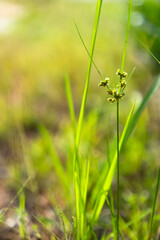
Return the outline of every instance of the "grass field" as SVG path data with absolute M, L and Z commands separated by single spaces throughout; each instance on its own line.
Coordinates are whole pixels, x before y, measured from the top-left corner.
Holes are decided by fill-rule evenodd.
M 93 239 L 158 240 L 160 236 L 160 199 L 159 195 L 160 173 L 160 112 L 159 95 L 160 77 L 159 73 L 160 45 L 160 25 L 158 20 L 159 2 L 155 0 L 135 1 L 99 1 L 69 1 L 65 0 L 29 1 L 0 1 L 0 43 L 1 47 L 0 56 L 0 107 L 1 111 L 0 132 L 0 222 L 0 239 L 44 239 L 74 239 L 78 240 Z M 124 47 L 127 29 L 129 31 L 128 42 L 125 54 Z M 128 3 L 131 8 L 131 22 L 129 25 Z M 122 77 L 124 70 L 129 74 L 126 78 Z M 107 88 L 99 87 L 100 81 Z M 125 97 L 121 95 L 125 87 Z M 119 76 L 115 74 L 120 69 Z

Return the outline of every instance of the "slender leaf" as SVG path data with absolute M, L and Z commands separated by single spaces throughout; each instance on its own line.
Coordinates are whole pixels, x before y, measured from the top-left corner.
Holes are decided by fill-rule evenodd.
M 65 77 L 65 81 L 66 93 L 68 103 L 70 114 L 72 125 L 74 136 L 75 139 L 76 131 L 76 119 L 75 114 L 73 101 L 72 94 L 71 90 L 70 81 L 68 74 L 66 73 Z
M 134 35 L 137 40 L 149 53 L 160 65 L 160 62 L 156 56 L 149 50 L 146 46 L 138 37 Z
M 129 137 L 136 125 L 144 109 L 153 95 L 157 90 L 160 86 L 160 75 L 155 82 L 153 84 L 145 96 L 142 102 L 138 108 L 132 119 L 130 126 L 130 128 L 125 137 L 124 142 L 124 146 L 127 141 Z
M 64 168 L 59 157 L 57 152 L 55 148 L 50 134 L 46 128 L 42 125 L 39 124 L 38 128 L 40 132 L 44 142 L 45 146 L 46 147 L 49 154 L 51 158 L 54 169 L 62 184 L 67 191 L 69 186 L 69 185 L 67 176 L 66 175 Z
M 114 156 L 114 158 L 111 164 L 111 166 L 108 172 L 106 172 L 106 178 L 103 177 L 104 181 L 102 186 L 101 187 L 102 191 L 98 190 L 100 191 L 98 197 L 97 195 L 97 200 L 95 206 L 93 210 L 92 219 L 92 223 L 95 223 L 99 217 L 101 211 L 105 201 L 105 194 L 107 195 L 111 185 L 114 175 L 116 167 L 117 159 L 117 151 Z M 124 138 L 127 132 L 130 125 L 131 119 L 133 112 L 135 104 L 136 103 L 134 103 L 131 110 L 124 128 L 122 135 L 120 139 L 119 149 L 120 151 L 123 144 Z
M 121 73 L 123 73 L 124 65 L 126 54 L 128 39 L 130 27 L 131 13 L 132 0 L 129 0 L 128 14 L 127 29 L 125 38 L 125 42 L 124 47 L 122 60 L 121 69 Z
M 0 215 L 0 218 L 4 216 L 4 215 L 8 210 L 14 202 L 18 196 L 22 193 L 25 187 L 31 179 L 31 177 L 28 177 L 27 180 L 26 180 L 18 191 L 17 193 L 10 202 L 6 208 L 4 208 L 4 211 L 3 209 Z
M 80 164 L 78 156 L 78 152 L 82 127 L 83 122 L 84 114 L 86 103 L 90 78 L 92 63 L 93 56 L 94 52 L 96 38 L 98 29 L 98 25 L 100 17 L 102 2 L 102 0 L 97 0 L 96 13 L 95 17 L 94 26 L 93 30 L 91 47 L 90 56 L 88 67 L 86 83 L 85 82 L 85 87 L 82 100 L 81 106 L 78 123 L 76 134 L 75 145 L 75 151 L 73 163 L 73 171 L 74 183 L 75 191 L 76 211 L 76 219 L 77 233 L 76 238 L 79 239 L 80 239 L 80 231 L 81 227 L 79 226 L 81 215 L 80 217 L 81 209 L 81 183 L 80 168 Z
M 79 29 L 77 24 L 75 20 L 74 21 L 76 28 L 77 31 L 81 41 L 87 53 L 90 58 L 98 73 L 102 80 L 104 80 L 103 76 L 102 75 L 95 62 L 91 56 L 84 41 Z
M 159 169 L 157 178 L 157 182 L 155 192 L 153 203 L 151 215 L 150 219 L 149 228 L 149 235 L 148 240 L 152 239 L 151 238 L 152 231 L 153 221 L 154 213 L 155 211 L 155 207 L 157 199 L 158 193 L 160 182 L 160 166 Z
M 131 118 L 134 106 L 134 104 L 128 118 L 126 125 L 121 137 L 120 142 L 120 152 L 125 145 L 129 137 L 136 125 L 144 109 L 149 101 L 160 85 L 160 78 L 159 76 L 147 93 L 144 98 L 144 99 L 137 110 L 133 117 L 134 118 Z M 105 193 L 105 191 L 108 192 L 109 188 L 114 176 L 116 164 L 116 153 L 115 156 L 113 160 L 110 168 L 108 172 L 108 166 L 106 165 L 107 167 L 103 169 L 102 179 L 104 179 L 104 176 L 106 176 L 106 180 L 104 182 L 103 189 L 101 185 L 101 190 L 102 188 Z M 95 222 L 98 218 L 102 208 L 105 200 L 104 196 L 105 195 L 100 192 L 99 186 L 98 184 L 97 191 L 97 195 L 99 191 L 100 193 L 98 197 L 97 203 L 95 206 L 92 216 L 92 221 Z

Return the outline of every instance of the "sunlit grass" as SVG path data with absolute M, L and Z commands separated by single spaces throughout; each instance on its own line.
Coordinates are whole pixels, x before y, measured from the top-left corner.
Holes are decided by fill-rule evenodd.
M 151 229 L 158 229 L 158 221 L 156 205 L 158 193 L 159 179 L 159 174 L 155 191 L 149 187 L 154 180 L 154 173 L 156 166 L 156 152 L 148 154 L 152 146 L 147 147 L 148 141 L 147 135 L 151 128 L 146 107 L 160 85 L 160 78 L 156 76 L 153 84 L 149 83 L 147 78 L 151 78 L 149 69 L 142 69 L 139 59 L 134 59 L 132 42 L 129 42 L 125 64 L 125 68 L 129 73 L 127 84 L 128 97 L 121 101 L 121 115 L 117 114 L 119 124 L 117 134 L 119 140 L 116 145 L 116 107 L 106 102 L 107 97 L 98 86 L 98 82 L 109 74 L 114 78 L 113 74 L 120 65 L 124 42 L 125 27 L 116 28 L 122 24 L 112 23 L 113 19 L 119 19 L 120 15 L 127 15 L 127 4 L 108 4 L 98 0 L 91 47 L 89 41 L 92 32 L 96 3 L 65 3 L 61 4 L 49 2 L 45 4 L 41 3 L 35 11 L 31 3 L 27 6 L 28 12 L 11 35 L 13 39 L 12 47 L 6 37 L 0 40 L 4 45 L 0 54 L 0 59 L 4 66 L 2 73 L 1 91 L 6 99 L 14 105 L 9 110 L 9 115 L 15 115 L 16 122 L 22 127 L 22 131 L 25 136 L 23 140 L 25 160 L 22 168 L 24 174 L 31 174 L 30 184 L 24 195 L 20 193 L 16 185 L 17 193 L 13 201 L 19 197 L 20 202 L 17 213 L 24 213 L 20 216 L 19 231 L 21 238 L 25 238 L 27 234 L 26 222 L 23 215 L 26 210 L 26 206 L 32 199 L 32 194 L 37 196 L 44 195 L 52 204 L 53 211 L 58 207 L 55 219 L 48 217 L 40 217 L 39 213 L 27 213 L 35 218 L 36 222 L 35 227 L 37 236 L 39 236 L 38 224 L 54 239 L 59 239 L 59 235 L 66 239 L 99 239 L 103 240 L 119 238 L 118 230 L 122 239 L 143 239 L 148 233 L 148 217 L 151 212 L 149 235 L 156 235 Z M 116 204 L 116 186 L 114 178 L 117 164 L 117 152 L 122 154 L 120 159 L 123 166 L 118 184 L 118 188 L 122 194 Z M 144 81 L 143 98 L 141 102 L 131 100 L 132 86 L 140 88 L 139 81 Z M 10 131 L 4 119 L 1 123 L 2 129 L 6 128 L 6 133 Z M 15 180 L 17 171 L 13 172 L 11 167 L 12 172 L 10 177 L 13 185 Z M 136 164 L 132 160 L 133 150 L 136 155 Z M 117 213 L 120 221 L 116 221 L 116 208 L 120 202 Z M 123 71 L 126 50 L 126 43 L 122 64 Z M 154 194 L 154 200 L 152 204 L 150 194 L 151 190 Z M 5 101 L 1 101 L 2 113 L 5 107 Z M 58 230 L 54 235 L 54 225 Z M 29 200 L 28 193 L 28 188 L 31 192 Z M 115 17 L 115 8 L 119 11 Z M 138 153 L 137 145 L 142 149 Z M 74 24 L 73 16 L 76 22 L 76 29 Z M 143 129 L 139 127 L 139 123 L 143 125 Z M 89 59 L 88 71 L 86 65 Z M 100 10 L 102 15 L 99 22 Z M 8 58 L 11 62 L 7 66 Z M 106 137 L 108 142 L 106 151 Z M 58 10 L 60 14 L 54 15 Z M 80 11 L 84 13 L 83 18 Z M 7 210 L 11 207 L 9 203 Z M 145 115 L 142 114 L 145 108 Z M 95 46 L 96 34 L 97 41 Z

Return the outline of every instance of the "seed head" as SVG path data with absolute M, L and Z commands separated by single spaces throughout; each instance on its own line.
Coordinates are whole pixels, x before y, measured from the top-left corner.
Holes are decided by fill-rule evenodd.
M 109 85 L 109 78 L 105 78 L 104 80 L 100 81 L 101 82 L 97 85 L 99 86 L 103 86 L 104 87 L 108 85 Z
M 113 97 L 111 97 L 106 100 L 112 103 L 116 101 L 120 101 L 118 100 L 120 99 L 125 95 L 124 91 L 126 84 L 127 84 L 125 80 L 122 79 L 125 78 L 128 74 L 125 72 L 121 73 L 121 71 L 119 68 L 116 73 L 119 77 L 120 75 L 118 85 L 114 88 L 110 88 L 110 82 L 109 78 L 106 78 L 99 83 L 98 86 L 103 86 L 103 87 L 107 86 L 108 91 L 107 92 L 108 94 L 112 96 Z
M 118 69 L 116 73 L 116 75 L 117 75 L 124 78 L 127 77 L 128 73 L 124 72 L 122 74 L 120 69 Z
M 112 103 L 116 101 L 116 99 L 114 98 L 109 98 L 106 100 Z
M 121 85 L 121 87 L 124 87 L 126 85 L 126 81 L 124 80 L 122 80 Z
M 122 77 L 125 77 L 123 78 L 127 77 L 128 73 L 124 72 L 123 71 Z
M 107 91 L 108 94 L 113 95 L 113 90 L 111 89 Z
M 116 75 L 119 75 L 117 76 L 121 75 L 120 70 L 119 68 L 116 73 Z

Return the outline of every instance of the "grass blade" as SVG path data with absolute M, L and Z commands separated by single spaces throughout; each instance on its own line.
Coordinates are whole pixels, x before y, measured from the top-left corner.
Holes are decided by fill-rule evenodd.
M 84 91 L 82 100 L 80 112 L 78 124 L 76 138 L 76 148 L 78 148 L 80 140 L 81 131 L 82 129 L 82 125 L 83 121 L 84 113 L 86 102 L 88 91 L 90 77 L 91 71 L 92 62 L 94 51 L 96 38 L 98 29 L 98 25 L 101 11 L 102 1 L 103 0 L 98 0 L 97 2 L 96 13 L 94 26 L 92 40 L 91 47 L 90 58 L 88 66 L 87 77 Z
M 156 61 L 160 64 L 160 62 L 156 56 L 149 50 L 146 46 L 138 37 L 134 35 L 134 36 L 141 45 L 145 48 Z
M 8 205 L 2 212 L 0 215 L 0 217 L 4 217 L 3 216 L 8 210 L 14 202 L 18 196 L 22 193 L 25 187 L 31 179 L 31 177 L 28 177 L 26 181 L 25 181 L 20 189 L 19 189 L 17 193 L 13 198 Z
M 73 164 L 73 174 L 75 191 L 76 211 L 76 220 L 77 230 L 77 234 L 76 238 L 79 239 L 80 239 L 80 229 L 79 223 L 82 221 L 79 221 L 81 216 L 80 217 L 81 207 L 81 184 L 80 169 L 80 165 L 78 157 L 78 152 L 82 127 L 84 115 L 85 108 L 87 97 L 89 84 L 91 71 L 93 55 L 94 53 L 95 43 L 98 29 L 98 25 L 100 17 L 102 2 L 102 0 L 97 0 L 96 13 L 95 18 L 93 31 L 92 38 L 91 47 L 90 56 L 87 73 L 87 77 L 85 85 L 81 106 L 78 123 L 76 134 L 75 145 L 75 150 Z M 81 238 L 83 237 L 82 235 Z
M 119 157 L 120 153 L 119 148 L 119 100 L 117 100 L 117 211 L 116 222 L 116 226 L 117 240 L 119 239 Z M 123 53 L 121 68 L 120 80 L 119 89 L 118 93 L 120 94 L 121 90 L 121 83 L 123 76 L 123 72 L 125 60 L 127 47 L 129 32 L 130 28 L 131 12 L 132 0 L 129 0 L 128 13 L 127 29 L 126 32 L 124 48 Z
M 135 126 L 141 115 L 144 109 L 153 95 L 160 86 L 160 75 L 155 82 L 153 84 L 145 96 L 142 102 L 138 108 L 132 119 L 130 126 L 130 128 L 125 137 L 124 144 L 124 146 L 127 141 L 130 135 L 135 127 Z
M 116 234 L 115 232 L 116 228 L 115 230 L 116 226 L 116 219 L 113 203 L 112 204 L 113 197 L 113 193 L 111 188 L 110 193 L 111 201 L 110 203 L 108 199 L 106 196 L 106 201 L 108 205 L 110 210 L 113 223 L 114 227 L 113 225 L 114 238 L 115 240 Z M 118 229 L 119 232 L 122 239 L 123 240 L 124 240 L 123 234 L 122 233 L 120 229 Z
M 74 139 L 76 135 L 76 119 L 75 114 L 73 101 L 71 89 L 69 75 L 68 77 L 68 73 L 66 73 L 65 77 L 65 81 L 66 93 L 68 103 L 70 114 L 70 119 L 71 117 L 72 126 L 74 135 Z
M 41 225 L 52 237 L 53 235 L 53 238 L 57 239 L 55 240 L 60 240 L 60 238 L 53 233 L 53 232 L 46 228 L 46 227 L 42 221 L 35 215 L 32 213 L 32 215 L 36 220 L 40 225 L 41 223 Z
M 134 234 L 134 232 L 128 227 L 132 226 L 135 222 L 138 222 L 145 218 L 150 214 L 151 210 L 150 209 L 146 209 L 148 210 L 145 210 L 142 214 L 135 217 L 130 221 L 126 223 L 122 217 L 120 219 L 121 230 L 126 231 L 127 229 L 130 233 L 131 235 L 131 233 Z M 111 233 L 107 239 L 111 239 L 109 238 L 114 236 L 114 233 Z
M 104 79 L 100 71 L 94 61 L 92 57 L 91 59 L 91 56 L 87 48 L 87 46 L 86 46 L 81 34 L 77 24 L 76 25 L 76 21 L 74 19 L 74 23 L 79 36 L 82 43 L 87 53 L 90 58 L 98 73 L 102 80 L 104 80 Z
M 129 0 L 128 14 L 127 29 L 125 38 L 125 42 L 124 47 L 122 60 L 121 69 L 121 74 L 122 74 L 124 69 L 124 65 L 126 53 L 128 40 L 129 33 L 130 27 L 131 13 L 132 0 Z
M 99 217 L 101 211 L 104 204 L 106 195 L 107 195 L 111 185 L 114 175 L 116 167 L 117 159 L 117 150 L 112 161 L 109 171 L 107 166 L 107 173 L 103 172 L 103 176 L 102 177 L 104 181 L 103 180 L 103 185 L 99 186 L 102 187 L 99 189 L 99 187 L 97 193 L 98 195 L 97 200 L 93 210 L 92 219 L 92 224 L 94 224 L 97 220 Z M 120 139 L 119 150 L 120 151 L 123 144 L 124 138 L 128 129 L 130 125 L 131 119 L 133 112 L 135 104 L 136 103 L 134 103 L 131 110 L 124 128 L 122 135 Z M 103 192 L 99 190 L 101 189 L 103 189 Z M 99 195 L 98 193 L 99 191 Z
M 55 170 L 56 173 L 65 189 L 68 190 L 69 185 L 68 183 L 68 179 L 65 172 L 64 168 L 61 162 L 57 152 L 56 151 L 55 147 L 54 147 L 52 139 L 50 134 L 44 126 L 39 124 L 38 127 L 40 133 L 42 137 L 44 142 L 44 146 L 46 147 L 48 152 L 51 157 L 53 166 Z
M 149 101 L 160 85 L 160 78 L 159 76 L 147 93 L 139 107 L 133 117 L 132 119 L 131 117 L 133 112 L 134 104 L 130 113 L 126 124 L 121 137 L 120 141 L 120 145 L 119 147 L 121 152 L 122 147 L 123 148 L 132 132 L 136 125 L 144 109 Z M 103 192 L 108 192 L 110 186 L 115 172 L 116 162 L 116 153 L 115 155 L 110 168 L 108 172 L 108 165 L 106 165 L 107 167 L 103 169 L 102 170 L 102 178 L 104 181 L 104 183 L 103 188 L 102 187 L 100 188 L 100 186 L 98 182 L 96 193 L 97 191 L 98 200 L 97 198 L 98 203 L 95 206 L 92 216 L 92 223 L 94 223 L 98 218 L 104 203 L 105 199 L 104 195 L 101 190 L 99 189 L 104 189 L 103 190 Z M 99 197 L 98 195 L 99 192 Z
M 151 238 L 152 230 L 153 220 L 155 209 L 156 202 L 158 194 L 159 187 L 160 183 L 160 166 L 159 168 L 157 180 L 157 182 L 156 186 L 154 199 L 152 209 L 150 220 L 149 229 L 149 235 L 148 240 L 152 239 Z

